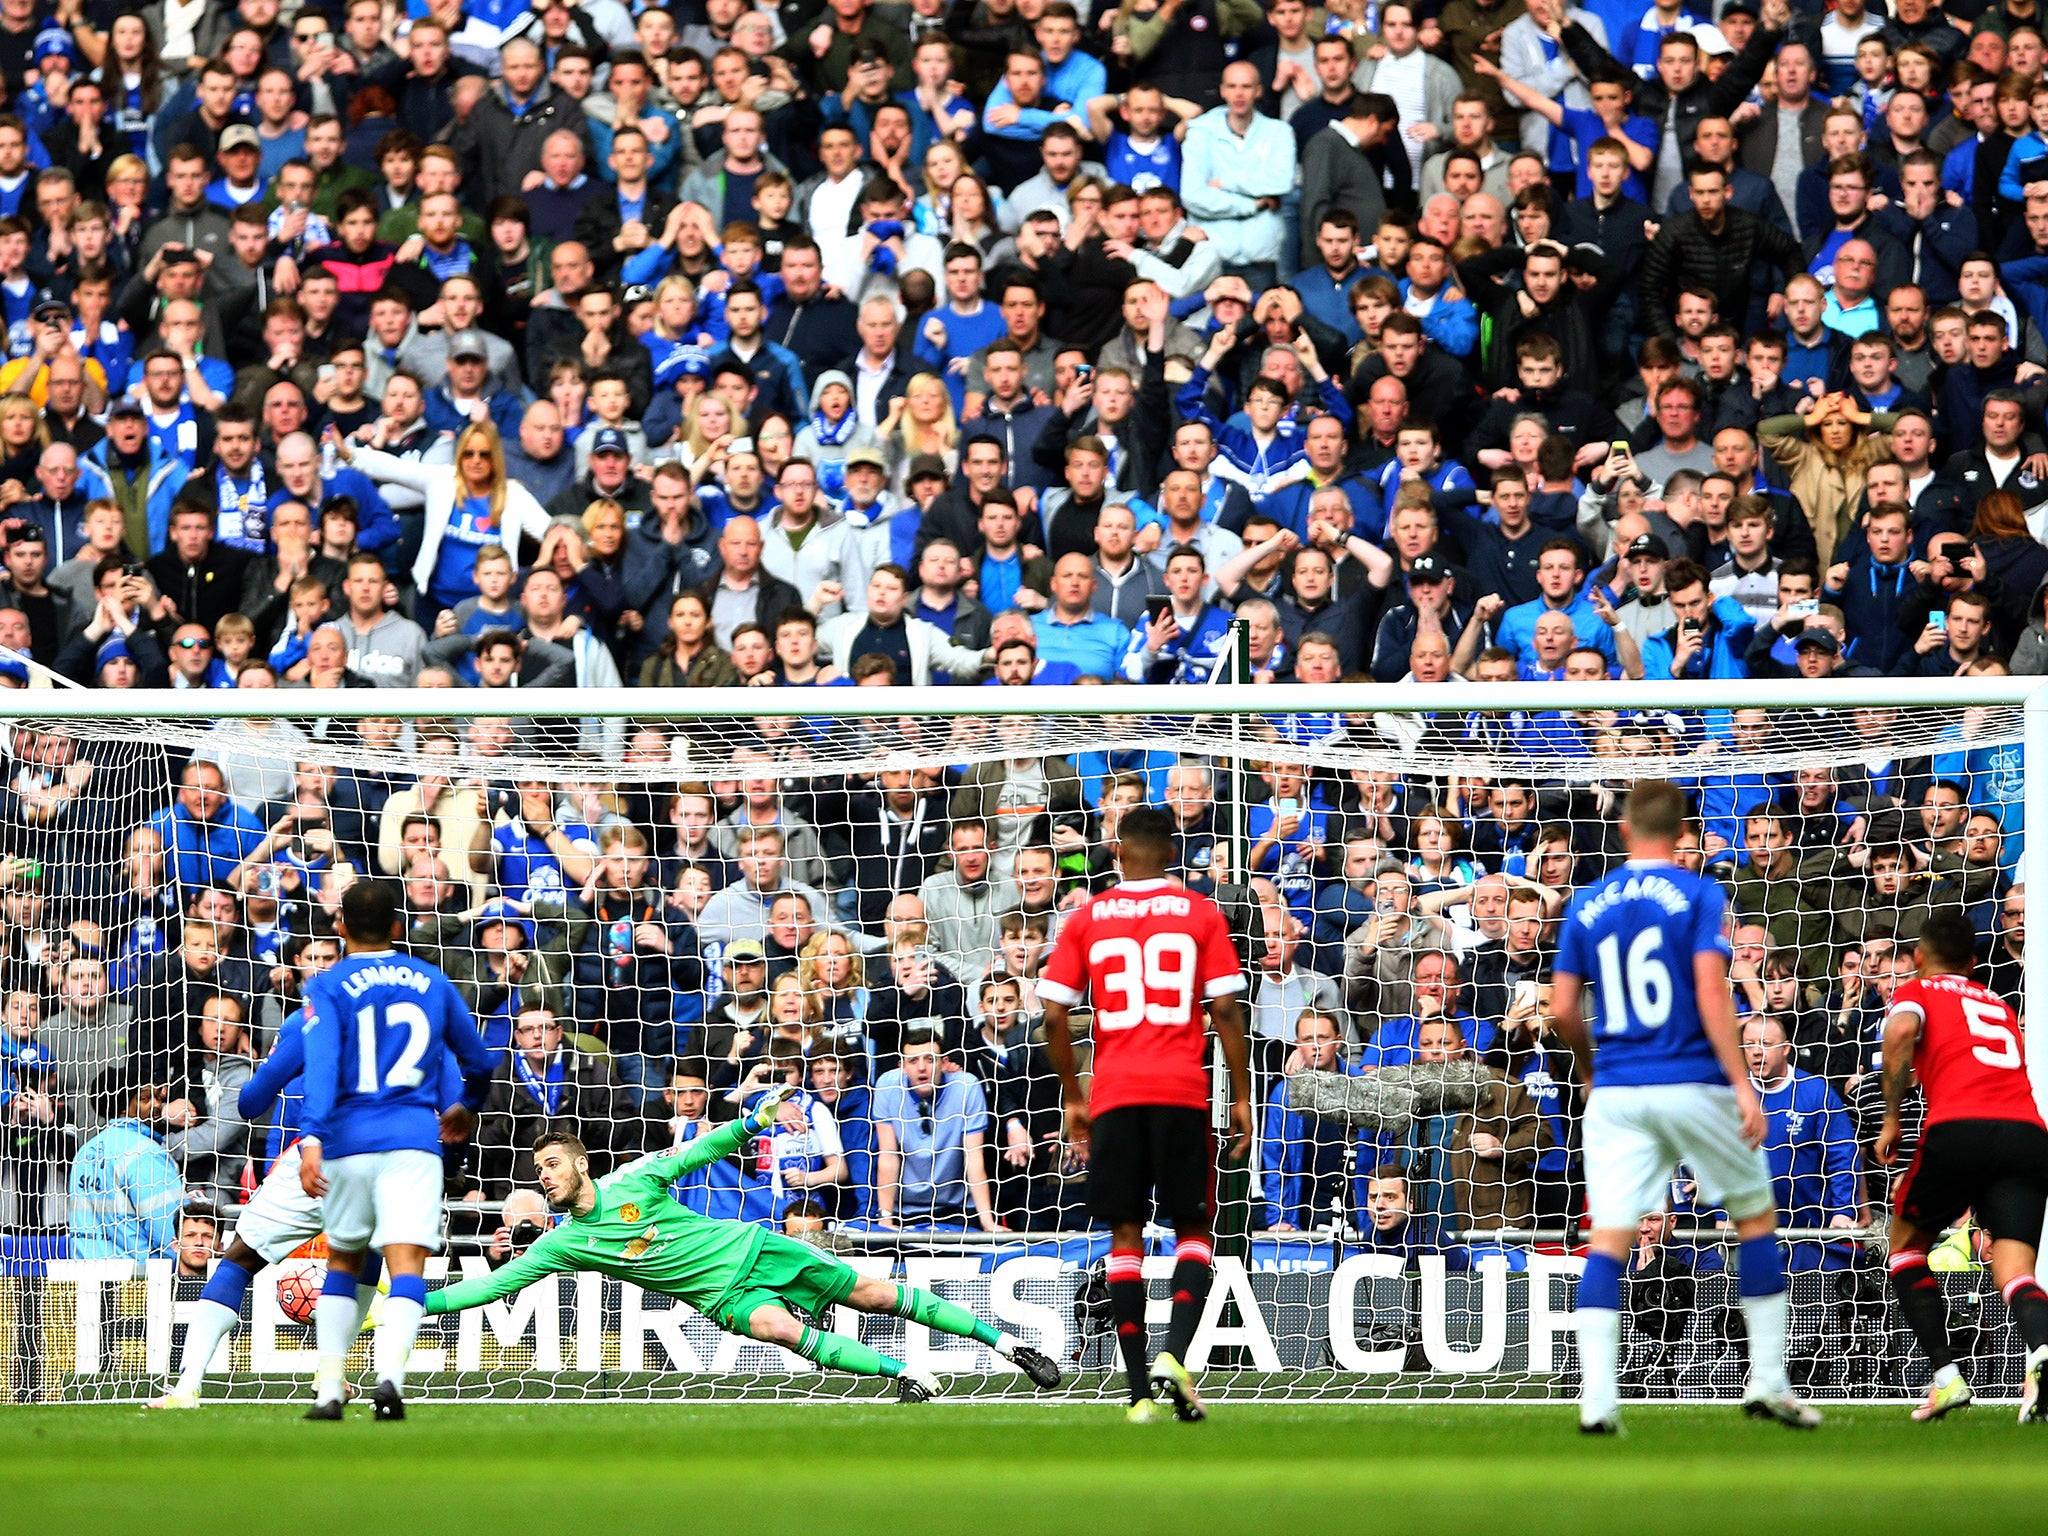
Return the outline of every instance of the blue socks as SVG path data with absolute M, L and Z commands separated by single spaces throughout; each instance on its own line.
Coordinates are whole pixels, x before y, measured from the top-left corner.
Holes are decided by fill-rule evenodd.
M 1622 1264 L 1607 1254 L 1588 1253 L 1576 1293 L 1576 1304 L 1579 1309 L 1598 1309 L 1619 1312 L 1622 1304 Z
M 413 1275 L 394 1275 L 390 1280 L 388 1293 L 391 1298 L 415 1302 L 423 1306 L 427 1297 L 427 1286 L 423 1276 Z
M 1738 1246 L 1739 1291 L 1742 1298 L 1761 1298 L 1784 1292 L 1787 1285 L 1780 1246 L 1774 1234 L 1742 1240 Z
M 238 1314 L 253 1278 L 251 1271 L 223 1258 L 217 1265 L 202 1292 L 202 1299 L 217 1303 Z

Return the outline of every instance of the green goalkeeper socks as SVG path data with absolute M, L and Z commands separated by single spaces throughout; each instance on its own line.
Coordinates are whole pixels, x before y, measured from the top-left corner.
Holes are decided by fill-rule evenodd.
M 892 1315 L 950 1335 L 973 1339 L 992 1348 L 1000 1346 L 1003 1336 L 998 1330 L 965 1308 L 924 1290 L 897 1285 L 898 1300 Z
M 861 1342 L 838 1334 L 806 1327 L 794 1349 L 797 1354 L 824 1367 L 859 1375 L 892 1378 L 902 1375 L 907 1369 L 904 1363 L 884 1354 Z

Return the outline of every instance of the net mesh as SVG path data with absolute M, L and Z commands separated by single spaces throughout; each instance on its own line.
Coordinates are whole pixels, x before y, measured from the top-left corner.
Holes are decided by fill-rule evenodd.
M 1034 980 L 1068 904 L 1110 882 L 1117 817 L 1139 802 L 1174 812 L 1181 878 L 1227 899 L 1250 967 L 1256 1138 L 1247 1164 L 1220 1170 L 1217 1284 L 1193 1354 L 1214 1396 L 1553 1398 L 1576 1390 L 1569 1317 L 1582 1186 L 1577 1084 L 1543 1021 L 1557 911 L 1619 857 L 1618 795 L 1646 776 L 1679 781 L 1698 812 L 1688 849 L 1731 888 L 1736 1000 L 1759 1048 L 1793 1280 L 1795 1382 L 1824 1398 L 1917 1392 L 1926 1373 L 1887 1298 L 1877 1240 L 1889 1176 L 1874 1163 L 1876 1029 L 1919 922 L 1938 905 L 1963 904 L 2017 1007 L 2022 774 L 2019 707 L 1295 711 L 1279 689 L 1256 711 L 964 715 L 922 709 L 550 720 L 528 716 L 174 720 L 47 717 L 8 724 L 0 828 L 0 964 L 6 967 L 0 1163 L 0 1378 L 17 1401 L 144 1397 L 175 1370 L 208 1268 L 291 1137 L 291 1103 L 244 1121 L 238 1094 L 333 943 L 339 894 L 366 873 L 402 883 L 409 946 L 456 981 L 502 1063 L 474 1135 L 446 1150 L 448 1275 L 486 1274 L 547 1224 L 527 1148 L 541 1129 L 576 1129 L 602 1171 L 725 1122 L 762 1083 L 794 1077 L 806 1119 L 694 1174 L 676 1192 L 695 1211 L 790 1230 L 864 1270 L 943 1293 L 1073 1367 L 1066 1393 L 1121 1393 L 1082 1168 L 1060 1140 L 1059 1092 L 1039 1032 Z M 427 1328 L 414 1372 L 427 1393 L 481 1397 L 832 1395 L 874 1387 L 721 1331 L 683 1304 L 586 1274 L 561 1277 Z M 1681 1170 L 1667 1230 L 1649 1235 L 1629 1283 L 1626 1381 L 1644 1396 L 1727 1397 L 1745 1375 L 1732 1257 Z M 276 1267 L 259 1274 L 206 1391 L 273 1398 L 302 1394 L 313 1363 L 310 1328 L 285 1316 Z M 1946 1247 L 1952 1313 L 1979 1392 L 2017 1391 L 2020 1352 L 1967 1231 Z M 1031 1390 L 983 1346 L 843 1309 L 817 1320 L 981 1396 Z M 1493 1087 L 1471 1106 L 1398 1112 L 1409 1079 L 1444 1042 L 1444 1017 Z M 1291 1079 L 1331 1071 L 1369 1102 L 1349 1118 L 1290 1102 Z M 944 1081 L 923 1112 L 903 1087 L 906 1042 L 937 1032 Z M 143 1132 L 120 1116 L 137 1081 L 164 1085 L 168 1124 Z M 1147 1260 L 1162 1326 L 1170 1237 Z

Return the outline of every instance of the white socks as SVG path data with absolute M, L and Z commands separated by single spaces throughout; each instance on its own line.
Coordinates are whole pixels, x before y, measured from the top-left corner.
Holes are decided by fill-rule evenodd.
M 177 1390 L 197 1393 L 201 1388 L 204 1375 L 223 1337 L 232 1332 L 238 1321 L 238 1313 L 223 1304 L 212 1300 L 201 1300 L 196 1318 L 187 1326 Z
M 357 1335 L 361 1313 L 356 1297 L 321 1293 L 315 1310 L 315 1332 L 319 1358 L 315 1378 L 316 1401 L 322 1403 L 342 1401 L 345 1395 L 344 1381 L 347 1355 Z
M 992 1347 L 1002 1358 L 1011 1359 L 1023 1341 L 1006 1333 L 1000 1333 Z
M 1749 1389 L 1752 1394 L 1780 1396 L 1791 1391 L 1784 1361 L 1789 1322 L 1789 1294 L 1782 1290 L 1774 1294 L 1743 1298 L 1741 1305 L 1747 1332 L 1750 1367 Z
M 1621 1320 L 1619 1311 L 1603 1308 L 1582 1309 L 1576 1313 L 1581 1379 L 1580 1414 L 1581 1423 L 1593 1423 L 1614 1417 L 1619 1411 L 1618 1382 Z
M 375 1341 L 375 1374 L 379 1382 L 389 1382 L 395 1387 L 403 1388 L 409 1359 L 424 1312 L 424 1306 L 416 1300 L 396 1295 L 386 1295 Z

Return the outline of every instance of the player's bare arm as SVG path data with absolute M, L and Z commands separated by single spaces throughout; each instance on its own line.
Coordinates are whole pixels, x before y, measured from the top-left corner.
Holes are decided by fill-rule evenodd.
M 1230 1101 L 1228 1114 L 1231 1133 L 1229 1156 L 1235 1162 L 1248 1157 L 1254 1131 L 1250 1100 L 1249 1051 L 1242 1003 L 1236 995 L 1211 999 L 1208 1005 L 1209 1021 L 1223 1052 L 1229 1082 Z
M 1575 1068 L 1585 1091 L 1590 1092 L 1594 1081 L 1591 1039 L 1582 1010 L 1582 981 L 1577 975 L 1559 971 L 1554 977 L 1552 996 L 1552 1028 L 1571 1053 Z
M 1070 1010 L 1066 1004 L 1048 999 L 1042 999 L 1042 1023 L 1047 1053 L 1061 1083 L 1065 1137 L 1076 1158 L 1085 1162 L 1089 1143 L 1089 1117 L 1085 1092 L 1079 1079 L 1070 1025 Z M 1239 1032 L 1242 1038 L 1241 1016 Z
M 1875 1156 L 1882 1165 L 1890 1166 L 1895 1162 L 1903 1135 L 1902 1124 L 1903 1107 L 1913 1081 L 1913 1062 L 1922 1022 L 1917 1012 L 1902 1008 L 1894 1010 L 1886 1020 L 1882 1038 L 1882 1086 L 1884 1098 L 1884 1115 L 1881 1129 L 1874 1145 Z

